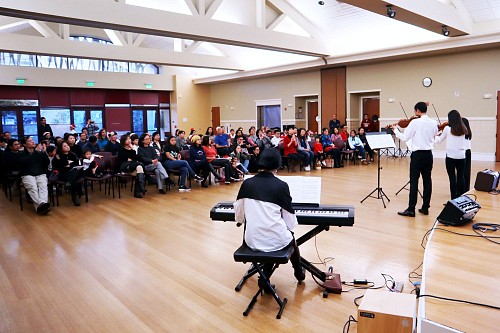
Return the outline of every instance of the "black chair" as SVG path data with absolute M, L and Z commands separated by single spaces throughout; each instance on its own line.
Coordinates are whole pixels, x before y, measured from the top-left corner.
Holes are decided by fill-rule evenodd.
M 271 252 L 262 252 L 254 251 L 244 243 L 234 252 L 234 260 L 237 262 L 242 262 L 244 263 L 251 262 L 252 266 L 235 288 L 236 291 L 239 291 L 244 282 L 251 276 L 258 272 L 261 282 L 259 285 L 259 289 L 250 302 L 243 314 L 246 317 L 256 302 L 258 297 L 263 291 L 265 289 L 271 292 L 275 300 L 278 304 L 280 308 L 276 317 L 278 319 L 280 319 L 285 306 L 287 302 L 287 298 L 281 299 L 276 292 L 275 287 L 270 282 L 270 277 L 266 275 L 263 269 L 263 264 L 273 264 L 271 274 L 277 269 L 280 264 L 287 264 L 294 250 L 293 243 L 280 250 Z
M 110 159 L 110 165 L 112 173 L 112 175 L 116 180 L 116 184 L 118 185 L 118 189 L 119 199 L 121 199 L 121 184 L 125 184 L 126 187 L 126 184 L 129 179 L 131 182 L 131 191 L 132 193 L 135 181 L 135 176 L 130 174 L 121 172 L 119 169 L 120 169 L 120 165 L 118 163 L 118 157 L 116 156 L 111 156 Z M 114 182 L 111 183 L 114 184 Z M 113 191 L 114 193 L 114 188 Z
M 104 193 L 111 196 L 111 188 L 112 190 L 113 200 L 115 196 L 113 180 L 111 164 L 111 160 L 112 154 L 109 152 L 99 152 L 95 154 L 103 157 L 96 160 L 100 170 L 105 173 L 102 177 L 97 177 L 85 176 L 85 199 L 88 204 L 88 185 L 93 192 L 93 185 L 96 181 L 99 185 L 99 190 L 102 190 L 101 186 L 104 181 Z

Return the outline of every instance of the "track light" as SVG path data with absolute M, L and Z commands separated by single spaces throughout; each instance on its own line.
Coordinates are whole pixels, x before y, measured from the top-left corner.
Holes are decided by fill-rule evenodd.
M 447 26 L 442 26 L 442 34 L 447 37 L 449 36 L 450 32 L 447 28 Z
M 318 1 L 319 6 L 320 5 L 324 5 L 324 1 Z
M 394 18 L 396 16 L 396 12 L 392 7 L 392 5 L 388 5 L 386 6 L 387 8 L 387 14 L 389 18 Z

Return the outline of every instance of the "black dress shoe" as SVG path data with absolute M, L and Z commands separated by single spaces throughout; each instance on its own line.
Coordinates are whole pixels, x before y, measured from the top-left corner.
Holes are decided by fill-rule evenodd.
M 417 210 L 424 215 L 429 215 L 429 213 L 428 209 L 424 209 L 422 208 Z
M 398 215 L 411 217 L 415 217 L 415 212 L 413 211 L 411 211 L 407 209 L 401 212 L 398 212 Z

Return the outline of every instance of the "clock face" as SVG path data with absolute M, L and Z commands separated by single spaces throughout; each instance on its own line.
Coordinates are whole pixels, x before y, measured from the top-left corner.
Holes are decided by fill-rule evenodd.
M 425 77 L 422 81 L 423 86 L 426 87 L 430 87 L 432 83 L 432 82 L 431 78 L 427 77 Z

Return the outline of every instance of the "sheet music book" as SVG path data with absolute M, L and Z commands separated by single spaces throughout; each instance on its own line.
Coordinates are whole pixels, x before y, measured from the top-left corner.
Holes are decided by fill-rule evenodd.
M 392 137 L 392 135 L 381 132 L 375 132 L 371 133 L 366 133 L 366 138 L 371 149 L 397 148 L 396 147 L 395 143 Z
M 282 176 L 276 175 L 276 177 L 283 181 L 287 183 L 289 187 L 292 199 L 292 203 L 297 204 L 315 204 L 319 205 L 321 196 L 321 177 L 288 176 Z M 253 177 L 253 175 L 245 175 L 244 179 L 247 179 Z

